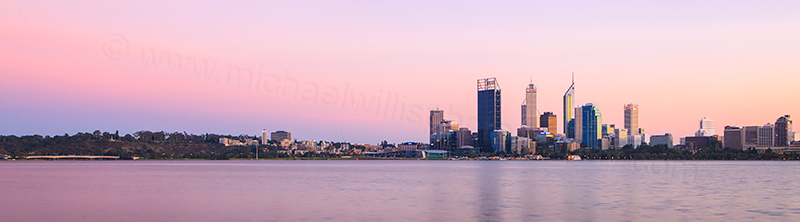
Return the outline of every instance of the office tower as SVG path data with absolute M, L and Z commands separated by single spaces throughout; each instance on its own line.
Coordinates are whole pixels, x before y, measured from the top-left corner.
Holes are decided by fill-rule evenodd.
M 262 136 L 261 140 L 262 138 L 261 144 L 264 145 L 268 144 L 269 139 L 267 131 L 265 130 L 266 129 L 262 130 Z
M 602 134 L 600 135 L 607 135 L 612 134 L 616 136 L 616 129 L 615 124 L 602 124 Z
M 700 122 L 700 128 L 696 133 L 695 137 L 702 137 L 706 136 L 707 137 L 711 136 L 716 135 L 714 127 L 714 121 L 711 119 L 706 118 L 708 117 L 704 117 Z
M 789 115 L 784 115 L 776 120 L 775 125 L 775 141 L 774 139 L 775 146 L 789 146 L 794 140 L 794 133 L 792 127 L 792 121 Z
M 522 125 L 528 126 L 532 128 L 538 128 L 540 124 L 539 125 L 539 120 L 537 112 L 537 90 L 535 85 L 532 83 L 527 86 L 525 99 L 522 106 L 523 108 Z
M 580 106 L 575 108 L 574 109 L 575 118 L 571 119 L 572 123 L 571 123 L 573 127 L 574 140 L 580 144 L 583 143 L 582 121 L 583 117 L 582 113 L 583 108 L 584 107 Z
M 768 123 L 763 126 L 758 128 L 758 146 L 761 147 L 770 147 L 776 145 L 774 144 L 775 134 L 775 129 L 774 125 Z
M 726 126 L 724 130 L 723 143 L 723 147 L 738 150 L 744 150 L 744 146 L 745 136 L 743 128 L 732 126 Z
M 749 150 L 750 148 L 754 148 L 758 147 L 758 131 L 759 127 L 757 126 L 745 126 L 742 128 L 743 132 L 743 140 L 744 145 L 743 149 L 745 150 Z
M 628 131 L 629 135 L 635 134 L 640 131 L 639 130 L 639 123 L 638 125 L 639 115 L 638 104 L 630 103 L 632 104 L 629 104 L 625 105 L 624 112 L 624 126 Z
M 467 147 L 472 147 L 472 131 L 465 127 L 461 127 L 457 132 L 456 130 L 456 138 L 457 142 L 456 144 L 456 148 L 459 149 Z
M 602 116 L 599 110 L 598 106 L 591 103 L 586 103 L 588 104 L 576 108 L 576 136 L 582 137 L 581 138 L 580 142 L 586 144 L 586 147 L 595 149 L 600 148 L 600 143 L 599 141 L 602 137 Z
M 549 133 L 555 135 L 558 133 L 557 128 L 557 116 L 551 112 L 544 112 L 540 117 L 540 127 L 544 127 L 548 128 L 548 132 L 551 132 Z
M 431 110 L 430 113 L 430 127 L 429 136 L 433 135 L 436 131 L 437 126 L 443 121 L 444 121 L 443 114 L 444 116 L 444 110 L 440 110 L 436 109 L 438 110 Z
M 458 123 L 454 121 L 445 120 L 437 125 L 436 129 L 433 135 L 431 135 L 430 143 L 433 147 L 433 149 L 440 150 L 451 150 L 457 147 L 456 132 L 459 128 Z
M 621 128 L 623 129 L 615 129 L 616 142 L 615 147 L 616 148 L 618 149 L 621 148 L 627 144 L 627 136 L 628 134 L 627 129 Z
M 575 134 L 574 131 L 570 131 L 570 127 L 568 125 L 571 120 L 575 118 L 573 111 L 574 107 L 574 98 L 575 94 L 574 79 L 574 73 L 572 79 L 572 83 L 569 87 L 565 93 L 563 97 L 563 115 L 564 133 L 570 138 L 575 138 Z
M 277 132 L 272 132 L 270 136 L 271 139 L 276 141 L 279 143 L 284 140 L 287 140 L 291 141 L 292 140 L 292 136 L 290 132 L 282 131 L 275 131 Z
M 490 78 L 478 79 L 477 83 L 478 95 L 478 145 L 482 152 L 492 152 L 492 141 L 490 137 L 492 132 L 501 129 L 501 93 L 499 85 L 495 77 Z
M 508 141 L 510 135 L 508 131 L 500 130 L 494 130 L 490 135 L 491 143 L 491 147 L 490 145 L 491 150 L 490 152 L 506 152 L 509 150 L 506 150 L 507 146 L 507 139 Z

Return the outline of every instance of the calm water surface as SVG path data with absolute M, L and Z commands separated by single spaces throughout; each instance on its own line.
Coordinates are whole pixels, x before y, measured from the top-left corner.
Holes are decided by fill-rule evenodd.
M 800 162 L 758 161 L 526 161 L 175 161 L 0 161 L 0 217 L 2 221 L 800 221 Z

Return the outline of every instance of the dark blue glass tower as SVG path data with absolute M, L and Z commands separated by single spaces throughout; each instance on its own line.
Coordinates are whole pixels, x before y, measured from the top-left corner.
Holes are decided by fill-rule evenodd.
M 582 112 L 577 115 L 581 115 L 582 121 L 581 126 L 575 126 L 577 127 L 581 127 L 583 144 L 584 142 L 588 148 L 596 149 L 600 149 L 600 143 L 599 141 L 602 137 L 602 116 L 599 110 L 598 106 L 591 103 L 582 106 Z
M 492 152 L 492 142 L 490 136 L 493 131 L 501 129 L 501 93 L 496 78 L 492 77 L 493 78 L 478 79 L 478 146 L 482 152 Z

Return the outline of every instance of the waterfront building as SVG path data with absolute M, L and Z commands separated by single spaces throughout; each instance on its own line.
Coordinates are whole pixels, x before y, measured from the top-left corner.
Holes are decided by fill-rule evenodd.
M 643 140 L 641 134 L 637 134 L 639 135 L 631 135 L 625 138 L 627 139 L 626 145 L 630 145 L 635 149 L 639 147 L 643 142 Z
M 711 141 L 711 137 L 707 136 L 696 136 L 694 137 L 685 137 L 685 144 L 689 149 L 694 150 L 700 150 L 705 149 L 710 147 Z
M 548 128 L 548 130 L 552 135 L 558 134 L 557 127 L 557 117 L 554 113 L 550 112 L 544 112 L 540 117 L 540 127 L 544 127 Z
M 397 148 L 400 150 L 425 150 L 429 148 L 430 146 L 427 144 L 416 142 L 405 142 L 403 143 L 397 144 Z
M 714 122 L 713 120 L 706 117 L 704 117 L 700 122 L 700 128 L 695 134 L 696 137 L 709 137 L 715 135 L 716 135 L 714 126 Z
M 430 123 L 429 121 L 430 127 L 429 136 L 433 135 L 436 131 L 436 129 L 441 122 L 444 121 L 444 110 L 440 110 L 436 109 L 438 110 L 431 110 L 430 113 Z
M 518 154 L 524 155 L 529 154 L 534 154 L 536 151 L 536 146 L 537 142 L 529 138 L 512 136 L 513 137 L 511 137 L 514 142 L 512 142 L 512 149 L 513 153 Z
M 626 145 L 627 145 L 627 140 L 628 134 L 627 129 L 623 128 L 619 129 L 615 129 L 615 138 L 616 136 L 615 144 L 615 148 L 619 149 Z
M 626 104 L 624 108 L 624 128 L 628 130 L 629 135 L 636 134 L 643 134 L 643 132 L 639 132 L 639 113 L 638 104 L 630 103 L 631 104 Z
M 490 134 L 491 144 L 491 152 L 508 152 L 507 147 L 507 141 L 509 136 L 510 136 L 508 131 L 500 130 L 495 130 Z
M 754 148 L 758 147 L 758 131 L 759 127 L 757 126 L 744 126 L 743 128 L 742 126 L 743 136 L 743 144 L 744 142 L 743 149 L 745 150 L 749 150 L 750 148 Z
M 775 128 L 773 124 L 768 123 L 761 127 L 759 127 L 757 137 L 758 135 L 758 147 L 770 147 L 775 146 L 775 142 L 774 141 L 776 137 L 775 134 Z
M 575 141 L 580 144 L 583 144 L 583 134 L 582 129 L 583 131 L 583 125 L 582 120 L 583 122 L 583 118 L 582 111 L 583 113 L 583 108 L 584 107 L 581 106 L 574 108 L 575 118 L 572 119 L 572 124 L 574 128 L 573 132 Z
M 739 127 L 733 126 L 726 126 L 724 130 L 723 141 L 723 147 L 738 150 L 745 150 L 744 147 L 745 135 L 743 129 Z
M 222 137 L 220 138 L 219 139 L 219 143 L 224 145 L 225 146 L 243 146 L 246 144 L 237 139 L 227 138 Z
M 292 139 L 292 137 L 291 132 L 281 131 L 275 131 L 277 132 L 273 132 L 270 134 L 270 138 L 275 141 L 280 142 L 284 140 L 288 140 L 291 141 Z
M 582 138 L 579 142 L 586 144 L 586 147 L 596 149 L 601 148 L 599 141 L 602 137 L 602 115 L 599 110 L 598 106 L 591 103 L 587 103 L 587 104 L 579 107 L 580 113 L 576 112 L 580 116 L 576 118 L 576 134 L 578 135 Z M 578 130 L 581 134 L 577 134 Z
M 458 123 L 454 121 L 447 120 L 443 120 L 440 124 L 438 124 L 434 133 L 431 137 L 430 143 L 433 149 L 440 150 L 451 150 L 457 148 L 456 132 L 459 128 Z
M 614 148 L 616 143 L 616 138 L 614 134 L 605 134 L 604 136 L 603 134 L 600 144 L 600 149 L 602 150 L 606 150 Z
M 467 146 L 472 147 L 472 133 L 470 129 L 465 127 L 461 127 L 457 132 L 456 130 L 456 148 L 462 149 L 463 147 Z
M 774 139 L 775 146 L 789 146 L 794 140 L 794 133 L 792 127 L 792 121 L 790 115 L 785 115 L 778 118 L 775 123 L 774 127 L 775 135 L 775 141 Z
M 563 114 L 564 134 L 566 134 L 568 138 L 575 138 L 574 128 L 569 127 L 568 124 L 571 124 L 570 121 L 575 118 L 573 111 L 574 107 L 575 88 L 574 85 L 574 73 L 572 79 L 572 83 L 569 87 L 565 93 L 563 97 Z
M 492 152 L 493 150 L 491 135 L 495 130 L 501 130 L 501 93 L 499 85 L 495 77 L 480 79 L 477 82 L 478 98 L 478 102 L 477 106 L 478 110 L 478 138 L 477 144 L 482 151 L 487 152 Z
M 651 146 L 660 145 L 665 145 L 669 148 L 673 148 L 673 138 L 671 134 L 667 133 L 663 135 L 652 135 L 650 138 L 650 144 Z
M 519 137 L 523 137 L 528 138 L 535 139 L 537 134 L 536 133 L 536 128 L 532 128 L 528 126 L 523 126 L 517 129 L 517 136 Z
M 615 124 L 602 124 L 602 135 L 614 134 L 616 136 Z
M 268 144 L 269 142 L 268 132 L 265 129 L 263 130 L 262 131 L 261 144 L 264 145 Z

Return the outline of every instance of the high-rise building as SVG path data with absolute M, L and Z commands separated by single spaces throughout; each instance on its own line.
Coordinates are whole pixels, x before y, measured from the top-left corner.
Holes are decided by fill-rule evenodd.
M 433 149 L 442 150 L 451 150 L 457 148 L 456 132 L 459 128 L 458 123 L 454 121 L 444 120 L 437 126 L 436 130 L 433 135 L 431 135 L 430 143 Z
M 775 138 L 775 128 L 773 124 L 768 123 L 758 129 L 758 146 L 761 147 L 768 147 L 775 146 L 774 140 Z
M 696 132 L 695 136 L 698 137 L 709 137 L 715 135 L 716 135 L 714 126 L 714 122 L 713 120 L 706 117 L 704 117 L 700 122 L 700 129 Z
M 478 145 L 482 152 L 492 152 L 492 146 L 491 133 L 501 129 L 501 93 L 499 85 L 495 77 L 490 78 L 478 79 L 477 83 L 478 95 Z
M 723 147 L 738 150 L 744 150 L 744 146 L 745 136 L 743 129 L 739 127 L 733 126 L 726 126 L 724 130 L 723 143 Z
M 790 115 L 785 115 L 778 118 L 775 123 L 775 146 L 789 146 L 794 140 L 794 133 L 792 127 L 792 121 Z
M 430 113 L 430 127 L 429 136 L 434 134 L 436 131 L 436 129 L 442 121 L 444 121 L 444 110 L 440 110 L 436 109 L 438 110 L 431 110 Z
M 261 140 L 262 138 L 261 144 L 264 145 L 268 144 L 269 139 L 268 134 L 268 133 L 265 129 L 263 130 L 262 131 L 262 136 Z
M 495 130 L 490 134 L 491 144 L 491 152 L 508 152 L 507 147 L 507 139 L 508 141 L 510 135 L 508 131 L 500 130 Z
M 537 87 L 532 83 L 527 86 L 525 99 L 522 105 L 522 125 L 528 126 L 532 128 L 539 128 L 539 120 L 537 112 Z
M 582 122 L 583 118 L 582 114 L 583 110 L 583 106 L 581 106 L 574 108 L 575 119 L 574 117 L 571 121 L 573 121 L 572 122 L 574 139 L 577 143 L 582 144 L 583 142 Z
M 544 112 L 540 117 L 540 126 L 548 128 L 548 130 L 551 134 L 555 135 L 558 133 L 557 128 L 557 116 L 551 112 Z
M 754 148 L 758 147 L 758 131 L 759 127 L 757 126 L 743 126 L 742 129 L 744 135 L 743 136 L 743 149 L 745 150 L 749 150 L 750 148 Z
M 626 145 L 627 145 L 627 135 L 628 137 L 627 129 L 623 128 L 619 129 L 615 129 L 615 133 L 616 139 L 615 148 L 619 149 Z
M 638 104 L 630 103 L 632 104 L 626 104 L 624 110 L 624 128 L 628 130 L 629 135 L 636 134 L 636 132 L 639 132 L 639 113 Z
M 615 124 L 602 124 L 602 133 L 600 134 L 605 135 L 614 134 L 616 139 L 616 128 Z
M 563 114 L 564 134 L 568 135 L 568 138 L 575 138 L 575 131 L 570 132 L 570 128 L 568 125 L 571 120 L 575 118 L 573 111 L 574 107 L 574 98 L 575 94 L 574 79 L 574 73 L 572 79 L 572 83 L 568 89 L 565 93 L 563 97 Z
M 280 142 L 284 140 L 288 140 L 290 141 L 292 140 L 292 136 L 290 132 L 282 131 L 271 132 L 270 137 L 271 139 L 276 141 L 280 143 Z
M 463 148 L 467 146 L 472 147 L 472 135 L 471 131 L 467 128 L 466 127 L 462 127 L 457 131 L 456 132 L 456 138 L 457 142 L 456 144 L 456 148 L 459 149 Z
M 581 137 L 581 142 L 585 144 L 587 148 L 597 149 L 601 147 L 599 141 L 602 137 L 602 116 L 599 110 L 598 106 L 591 103 L 587 103 L 587 104 L 579 107 L 580 111 L 575 113 L 580 115 L 576 119 L 576 135 Z M 580 134 L 577 134 L 579 128 L 580 130 Z

